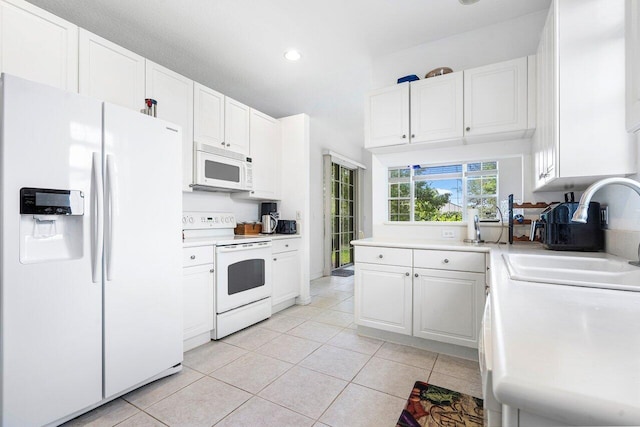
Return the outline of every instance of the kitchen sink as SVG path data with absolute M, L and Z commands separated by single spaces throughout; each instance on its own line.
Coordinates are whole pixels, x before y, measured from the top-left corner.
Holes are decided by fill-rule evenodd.
M 520 281 L 577 286 L 622 290 L 640 292 L 640 267 L 631 266 L 626 260 L 600 254 L 587 254 L 580 256 L 557 254 L 503 254 L 511 279 Z

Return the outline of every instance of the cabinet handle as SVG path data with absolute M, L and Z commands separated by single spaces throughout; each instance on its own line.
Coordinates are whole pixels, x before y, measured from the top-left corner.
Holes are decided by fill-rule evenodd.
M 402 137 L 404 139 L 406 139 L 406 134 L 403 134 Z
M 210 273 L 214 273 L 214 269 L 210 269 Z
M 285 244 L 285 247 L 289 247 L 289 244 Z
M 415 134 L 411 134 L 411 138 L 415 138 Z
M 416 273 L 413 275 L 417 278 L 420 276 L 418 275 L 420 274 Z
M 225 142 L 221 142 L 221 144 L 224 148 L 225 145 Z
M 382 256 L 384 255 L 380 254 L 379 253 L 378 258 L 382 259 L 384 257 Z
M 230 147 L 230 143 L 227 143 L 226 146 L 229 147 Z
M 449 263 L 449 259 L 444 258 L 446 259 L 443 260 L 443 263 L 448 264 Z
M 408 273 L 405 273 L 406 276 L 410 276 L 410 273 L 406 272 Z
M 273 258 L 273 261 L 277 261 L 277 258 Z
M 471 130 L 471 128 L 470 127 L 466 127 L 466 130 L 467 132 Z
M 195 255 L 191 255 L 190 258 L 192 260 L 196 259 L 196 256 Z

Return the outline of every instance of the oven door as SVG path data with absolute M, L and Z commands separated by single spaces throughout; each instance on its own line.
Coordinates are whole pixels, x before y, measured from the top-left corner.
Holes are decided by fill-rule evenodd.
M 246 171 L 245 162 L 235 159 L 222 156 L 201 151 L 196 151 L 196 184 L 212 187 L 234 190 L 245 190 Z
M 272 267 L 271 261 L 272 255 L 271 242 L 256 242 L 254 243 L 238 244 L 216 247 L 216 313 L 220 314 L 230 310 L 271 296 L 272 287 L 271 283 Z

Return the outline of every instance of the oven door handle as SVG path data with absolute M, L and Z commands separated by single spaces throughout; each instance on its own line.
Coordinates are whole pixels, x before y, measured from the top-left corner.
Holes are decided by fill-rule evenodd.
M 226 253 L 242 251 L 251 250 L 256 250 L 270 248 L 272 246 L 271 242 L 263 242 L 259 243 L 255 243 L 235 245 L 223 246 L 217 246 L 215 250 L 219 253 Z

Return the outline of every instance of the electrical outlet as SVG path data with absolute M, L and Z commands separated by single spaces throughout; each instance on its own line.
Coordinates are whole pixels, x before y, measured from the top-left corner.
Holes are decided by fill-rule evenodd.
M 302 220 L 302 215 L 301 211 L 297 210 L 299 211 L 296 211 L 296 220 L 298 221 Z
M 452 230 L 445 230 L 443 229 L 441 233 L 442 237 L 445 238 L 454 238 L 455 236 L 455 232 Z

